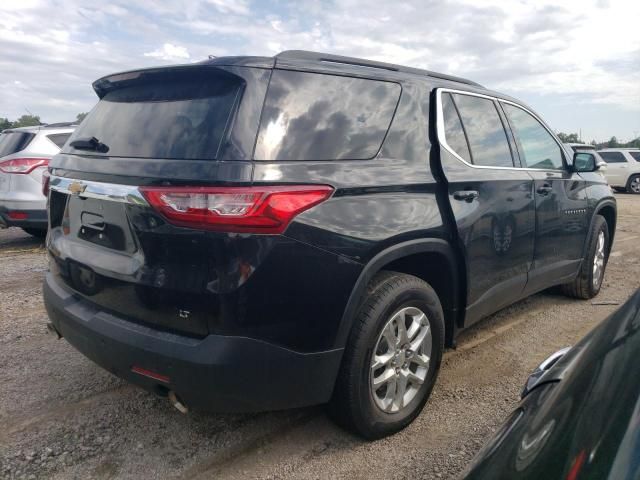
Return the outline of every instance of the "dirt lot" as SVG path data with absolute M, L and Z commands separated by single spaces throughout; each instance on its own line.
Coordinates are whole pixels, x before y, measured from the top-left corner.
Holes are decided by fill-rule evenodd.
M 166 401 L 128 385 L 98 368 L 62 340 L 58 341 L 45 332 L 46 317 L 41 298 L 41 281 L 46 268 L 46 256 L 41 242 L 15 229 L 0 231 L 0 478 L 305 478 L 453 478 L 462 470 L 485 439 L 516 404 L 525 376 L 550 353 L 573 343 L 616 308 L 612 305 L 597 305 L 602 302 L 623 302 L 640 284 L 640 196 L 619 195 L 619 225 L 602 292 L 594 301 L 573 301 L 553 293 L 538 294 L 496 314 L 462 335 L 457 350 L 447 352 L 431 401 L 413 425 L 393 437 L 369 444 L 336 428 L 320 408 L 251 415 L 228 415 L 180 414 Z

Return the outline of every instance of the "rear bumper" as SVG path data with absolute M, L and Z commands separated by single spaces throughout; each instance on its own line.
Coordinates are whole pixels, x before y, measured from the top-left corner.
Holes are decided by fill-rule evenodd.
M 26 205 L 14 205 L 9 202 L 3 202 L 0 205 L 0 225 L 11 227 L 19 227 L 41 229 L 47 229 L 48 223 L 47 213 L 46 209 L 34 209 L 24 208 Z M 15 212 L 19 214 L 26 215 L 26 218 L 12 218 L 9 214 Z
M 66 340 L 87 357 L 110 372 L 130 382 L 157 393 L 173 390 L 190 408 L 222 412 L 239 412 L 273 410 L 306 406 L 328 402 L 330 398 L 342 355 L 341 349 L 315 353 L 298 353 L 263 341 L 241 337 L 209 335 L 202 340 L 157 330 L 131 322 L 98 309 L 91 303 L 72 293 L 58 283 L 51 274 L 47 274 L 44 284 L 44 301 L 51 321 Z M 134 365 L 170 378 L 168 382 L 154 380 L 130 371 Z

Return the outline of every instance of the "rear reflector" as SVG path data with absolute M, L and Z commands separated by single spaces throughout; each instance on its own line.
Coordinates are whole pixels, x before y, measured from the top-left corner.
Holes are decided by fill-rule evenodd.
M 48 166 L 49 159 L 45 158 L 15 158 L 1 162 L 0 163 L 0 171 L 13 174 L 30 174 L 35 168 Z
M 7 214 L 10 219 L 17 220 L 24 220 L 28 218 L 28 213 L 23 212 L 11 211 Z
M 230 232 L 276 234 L 284 232 L 291 221 L 295 216 L 329 198 L 333 192 L 333 188 L 325 185 L 297 186 L 210 187 L 139 187 L 142 193 L 152 206 L 173 224 L 193 228 Z
M 146 377 L 165 383 L 170 383 L 170 378 L 167 376 L 134 365 L 131 367 L 131 371 Z

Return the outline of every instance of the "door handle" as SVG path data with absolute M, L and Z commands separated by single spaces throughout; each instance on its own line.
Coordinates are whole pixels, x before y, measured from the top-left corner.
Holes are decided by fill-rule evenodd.
M 469 203 L 473 201 L 475 199 L 479 197 L 479 193 L 478 191 L 468 190 L 465 190 L 461 191 L 457 191 L 453 193 L 453 195 L 454 199 L 459 200 L 463 200 Z
M 547 184 L 545 184 L 537 188 L 536 192 L 540 195 L 547 195 L 552 192 L 553 188 L 549 185 Z

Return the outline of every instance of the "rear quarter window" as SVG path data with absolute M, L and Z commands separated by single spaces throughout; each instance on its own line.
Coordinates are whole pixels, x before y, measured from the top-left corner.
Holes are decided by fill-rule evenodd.
M 64 145 L 68 139 L 70 137 L 71 133 L 63 133 L 61 134 L 53 134 L 47 135 L 47 138 L 52 142 L 59 148 L 61 149 Z
M 630 151 L 629 153 L 634 160 L 638 162 L 640 162 L 640 151 Z
M 254 158 L 268 161 L 369 159 L 375 157 L 380 148 L 391 123 L 401 92 L 400 84 L 389 82 L 341 76 L 281 70 L 274 70 L 265 103 Z

